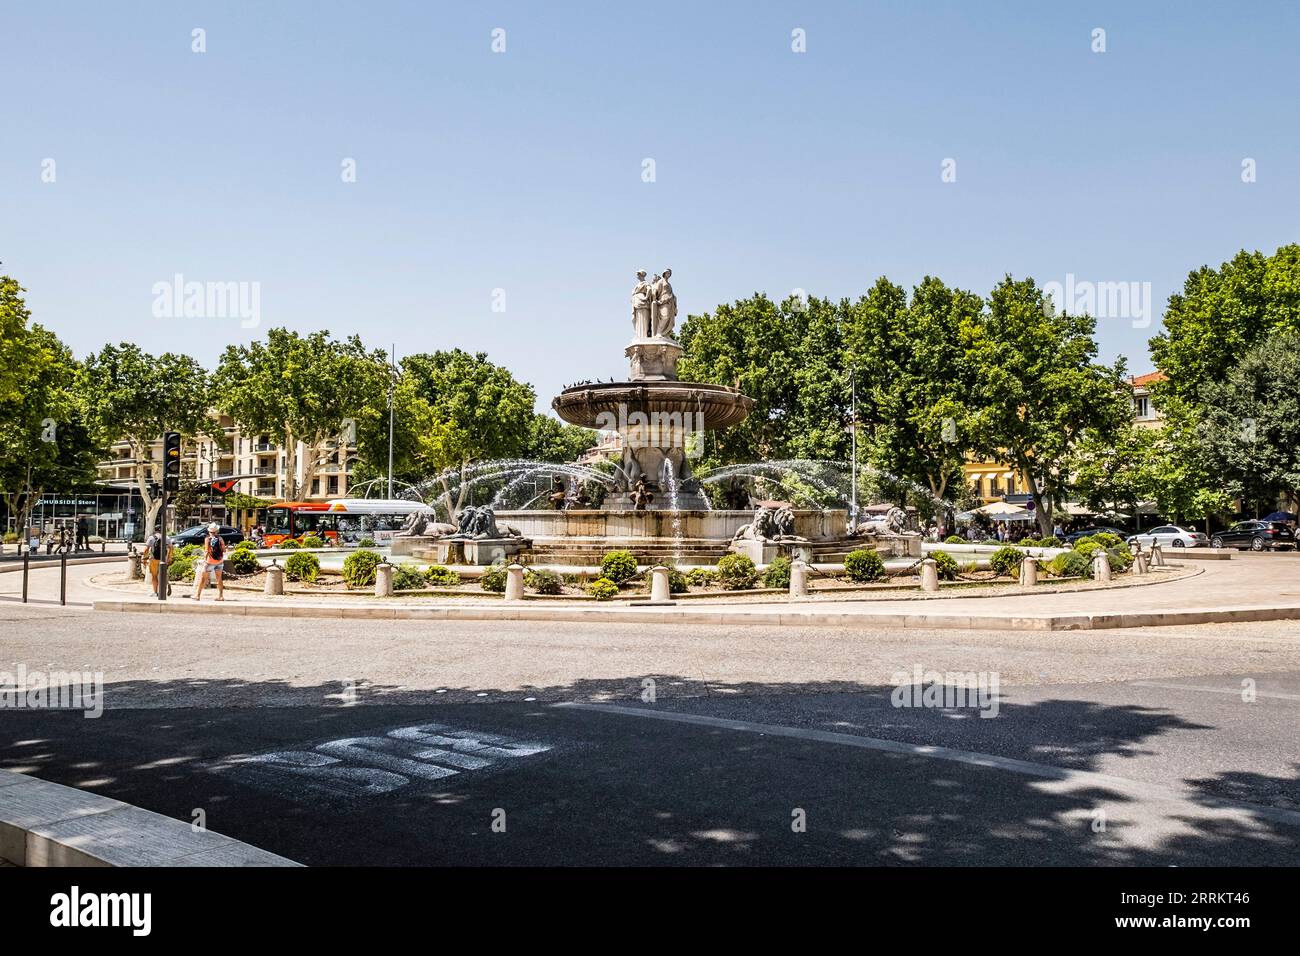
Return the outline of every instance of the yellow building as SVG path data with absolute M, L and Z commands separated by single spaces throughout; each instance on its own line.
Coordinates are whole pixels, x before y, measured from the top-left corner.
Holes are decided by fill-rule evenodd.
M 1028 495 L 1030 491 L 1029 483 L 1013 467 L 1003 463 L 985 461 L 969 457 L 963 465 L 964 479 L 974 498 L 985 504 L 1003 500 L 1006 495 Z

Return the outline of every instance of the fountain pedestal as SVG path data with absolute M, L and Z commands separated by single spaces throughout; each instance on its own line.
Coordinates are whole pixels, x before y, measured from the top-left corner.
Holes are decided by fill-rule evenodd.
M 462 565 L 489 566 L 499 560 L 508 560 L 530 549 L 532 544 L 529 539 L 513 538 L 468 539 L 460 538 L 432 539 L 411 551 L 412 556 L 441 565 Z
M 677 381 L 677 364 L 683 350 L 681 345 L 671 338 L 664 336 L 657 336 L 652 338 L 635 340 L 626 347 L 625 355 L 629 360 L 631 381 Z

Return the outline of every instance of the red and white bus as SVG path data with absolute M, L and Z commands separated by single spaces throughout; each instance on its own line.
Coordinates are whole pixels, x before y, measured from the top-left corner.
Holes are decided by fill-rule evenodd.
M 319 502 L 279 502 L 266 509 L 264 546 L 272 548 L 288 538 L 300 539 L 313 535 L 333 545 L 355 545 L 364 539 L 371 539 L 378 545 L 390 544 L 394 533 L 402 527 L 413 513 L 423 513 L 433 517 L 434 509 L 422 503 L 402 500 L 342 498 Z

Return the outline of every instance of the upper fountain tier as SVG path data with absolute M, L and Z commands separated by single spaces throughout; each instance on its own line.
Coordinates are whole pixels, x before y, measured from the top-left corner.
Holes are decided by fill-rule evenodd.
M 552 407 L 563 420 L 572 424 L 619 433 L 623 452 L 622 465 L 616 478 L 618 491 L 634 495 L 638 481 L 656 495 L 652 507 L 661 507 L 666 495 L 689 495 L 691 505 L 704 503 L 689 468 L 688 453 L 698 453 L 703 445 L 692 437 L 734 426 L 745 420 L 755 403 L 737 389 L 719 385 L 679 382 L 676 369 L 683 349 L 673 336 L 677 300 L 668 281 L 672 271 L 667 269 L 650 284 L 641 271 L 632 295 L 634 340 L 624 349 L 630 365 L 626 382 L 582 383 L 570 386 L 553 399 Z

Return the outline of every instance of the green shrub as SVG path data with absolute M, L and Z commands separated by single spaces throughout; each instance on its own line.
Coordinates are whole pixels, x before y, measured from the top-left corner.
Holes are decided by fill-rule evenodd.
M 1086 576 L 1089 572 L 1090 565 L 1088 559 L 1077 551 L 1068 551 L 1054 557 L 1048 565 L 1048 569 L 1054 577 L 1069 577 Z
M 859 582 L 871 582 L 885 580 L 886 574 L 883 560 L 875 549 L 858 549 L 847 554 L 844 562 L 845 572 L 851 580 Z
M 940 580 L 955 581 L 959 572 L 958 562 L 950 555 L 945 552 L 937 550 L 928 554 L 929 558 L 935 561 L 937 573 Z
M 1129 571 L 1133 563 L 1133 555 L 1126 543 L 1107 548 L 1108 555 L 1112 570 L 1119 572 Z
M 1103 544 L 1097 540 L 1098 535 L 1080 539 L 1074 546 L 1074 551 L 1083 556 L 1086 560 L 1091 561 L 1096 552 L 1103 549 Z
M 968 543 L 963 536 L 957 534 L 953 534 L 946 537 L 944 543 L 953 544 L 963 544 Z
M 3 538 L 3 542 L 6 544 L 16 544 L 19 540 L 19 534 L 15 531 L 9 531 L 4 533 Z
M 686 573 L 686 580 L 692 586 L 707 588 L 713 585 L 716 579 L 716 572 L 708 568 L 701 568 L 697 567 L 692 569 Z
M 298 549 L 302 547 L 301 543 L 295 539 L 291 538 L 284 538 L 276 547 L 280 549 Z
M 358 542 L 358 547 L 365 548 L 372 548 L 376 547 L 376 541 L 371 537 L 363 537 Z
M 482 590 L 497 593 L 504 593 L 507 581 L 507 568 L 503 562 L 497 562 L 484 571 L 478 580 Z
M 426 583 L 424 575 L 418 567 L 410 564 L 399 564 L 394 566 L 393 575 L 393 587 L 395 591 L 422 589 Z
M 591 582 L 587 587 L 587 592 L 598 600 L 608 600 L 618 595 L 619 589 L 618 585 L 613 581 L 606 577 L 600 577 Z
M 1041 546 L 1038 539 L 1030 537 L 1027 537 L 1015 542 L 1015 546 L 1022 548 L 1038 547 Z
M 1108 549 L 1125 544 L 1124 540 L 1119 536 L 1108 532 L 1102 532 L 1097 534 L 1090 536 L 1090 540 L 1095 540 Z
M 740 554 L 728 554 L 719 560 L 717 566 L 717 576 L 721 587 L 727 590 L 742 590 L 754 587 L 758 577 L 757 571 L 753 561 L 748 556 Z
M 774 559 L 763 573 L 763 587 L 770 588 L 788 589 L 790 585 L 791 571 L 791 560 L 787 557 L 781 556 Z
M 195 544 L 187 544 L 174 552 L 176 557 L 195 558 L 203 554 L 203 548 Z
M 256 544 L 252 539 L 245 538 L 235 545 L 232 551 L 237 551 L 242 550 L 251 551 L 256 550 Z
M 1059 548 L 1063 546 L 1062 541 L 1054 535 L 1050 535 L 1040 539 L 1039 544 L 1040 547 L 1049 548 Z
M 669 566 L 669 573 L 668 577 L 670 594 L 675 594 L 686 593 L 688 590 L 688 584 L 686 575 L 677 568 Z
M 261 565 L 252 549 L 248 548 L 236 547 L 228 556 L 225 563 L 226 571 L 239 575 L 253 574 L 260 570 Z
M 375 569 L 382 561 L 381 555 L 376 552 L 368 550 L 357 550 L 347 555 L 342 565 L 342 576 L 348 588 L 361 588 L 372 587 L 375 582 L 376 573 Z
M 173 552 L 173 558 L 167 569 L 167 576 L 169 581 L 188 582 L 194 580 L 194 571 L 195 559 L 194 555 L 187 555 L 183 553 L 185 549 Z
M 524 580 L 525 586 L 538 594 L 549 595 L 558 595 L 563 593 L 562 580 L 556 572 L 543 569 L 526 571 Z
M 440 565 L 432 565 L 425 570 L 424 575 L 425 579 L 430 586 L 440 587 L 454 586 L 460 584 L 460 577 L 458 573 Z
M 318 549 L 328 546 L 325 540 L 315 535 L 308 535 L 303 538 L 301 546 L 306 549 Z
M 621 583 L 633 577 L 637 572 L 637 562 L 635 557 L 629 550 L 615 550 L 605 554 L 601 562 L 601 576 L 615 583 Z
M 319 559 L 313 554 L 301 552 L 288 557 L 284 565 L 286 577 L 292 581 L 301 581 L 307 583 L 314 583 L 319 575 L 320 567 Z
M 992 554 L 989 560 L 991 570 L 1000 576 L 1015 576 L 1018 572 L 1019 567 L 1025 556 L 1023 551 L 1011 545 L 1004 545 Z

